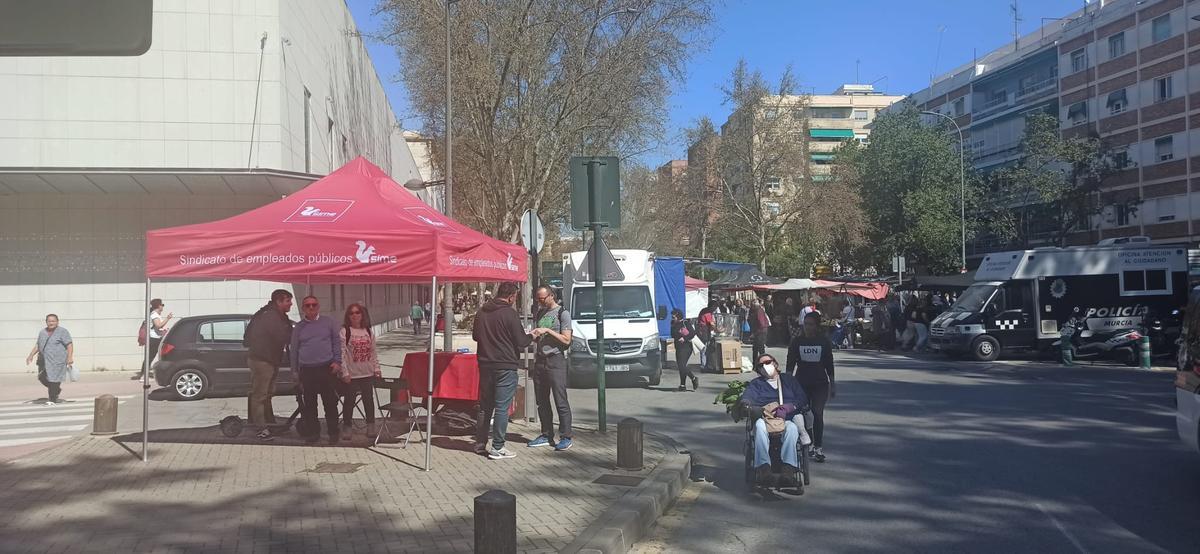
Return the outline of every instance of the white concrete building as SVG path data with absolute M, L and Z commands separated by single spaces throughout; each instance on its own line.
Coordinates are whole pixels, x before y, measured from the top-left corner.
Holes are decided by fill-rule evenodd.
M 161 0 L 154 3 L 153 42 L 148 52 L 137 57 L 0 57 L 0 372 L 25 371 L 24 360 L 47 313 L 56 313 L 75 338 L 77 366 L 84 370 L 140 368 L 137 328 L 144 315 L 144 231 L 151 229 L 214 220 L 255 208 L 296 190 L 361 154 L 402 182 L 421 176 L 348 9 L 342 0 Z M 177 317 L 217 313 L 249 313 L 261 306 L 278 283 L 242 281 L 155 284 L 153 291 Z M 368 301 L 375 323 L 388 328 L 406 316 L 412 298 L 426 299 L 427 292 L 412 286 L 312 286 L 327 311 L 340 315 L 346 303 Z M 302 296 L 304 285 L 283 285 Z

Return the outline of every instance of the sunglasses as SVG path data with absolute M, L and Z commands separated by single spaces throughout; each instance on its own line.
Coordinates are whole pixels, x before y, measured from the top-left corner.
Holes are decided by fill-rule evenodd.
M 351 315 L 361 315 L 362 313 L 361 311 L 357 310 L 353 310 L 348 313 Z
M 303 307 L 307 308 L 312 307 L 318 307 L 318 304 L 316 303 L 307 303 L 303 304 Z

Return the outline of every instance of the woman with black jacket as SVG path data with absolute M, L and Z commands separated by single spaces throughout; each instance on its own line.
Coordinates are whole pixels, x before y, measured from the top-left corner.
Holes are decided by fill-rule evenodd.
M 693 325 L 685 320 L 682 311 L 676 309 L 672 311 L 671 334 L 674 342 L 675 350 L 676 367 L 679 373 L 680 384 L 678 390 L 686 391 L 686 380 L 690 378 L 694 392 L 698 387 L 698 380 L 689 367 L 689 362 L 693 353 L 693 346 L 690 340 L 696 336 L 696 330 Z

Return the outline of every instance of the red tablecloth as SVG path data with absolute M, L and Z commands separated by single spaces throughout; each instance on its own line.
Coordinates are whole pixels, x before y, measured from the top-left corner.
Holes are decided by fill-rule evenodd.
M 466 354 L 454 352 L 436 352 L 434 360 L 434 391 L 433 395 L 435 399 L 446 399 L 478 401 L 478 390 L 479 380 L 477 354 Z M 414 352 L 406 354 L 403 364 L 403 376 L 409 384 L 409 390 L 412 396 L 423 397 L 427 394 L 428 372 L 428 352 Z

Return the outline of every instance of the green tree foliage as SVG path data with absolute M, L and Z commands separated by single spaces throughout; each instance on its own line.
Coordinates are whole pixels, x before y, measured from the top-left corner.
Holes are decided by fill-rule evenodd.
M 1070 232 L 1089 230 L 1093 219 L 1105 207 L 1099 200 L 1100 187 L 1105 178 L 1123 165 L 1108 156 L 1098 138 L 1088 136 L 1064 138 L 1060 131 L 1058 118 L 1045 112 L 1028 116 L 1022 143 L 1024 157 L 1014 166 L 998 170 L 989 176 L 994 194 L 993 201 L 1001 207 L 993 221 L 1007 225 L 1007 233 L 995 233 L 1014 240 L 1014 246 L 1029 248 L 1036 241 L 1044 241 L 1063 247 Z
M 910 264 L 915 262 L 935 273 L 955 273 L 960 267 L 961 227 L 960 200 L 965 199 L 968 214 L 977 213 L 978 181 L 971 168 L 961 166 L 958 139 L 952 128 L 924 121 L 918 110 L 911 109 L 883 114 L 875 119 L 869 145 L 852 153 L 844 153 L 837 158 L 838 178 L 854 186 L 861 196 L 868 223 L 869 252 L 855 251 L 853 245 L 846 245 L 848 265 L 864 264 L 869 259 L 875 267 L 886 267 L 886 261 L 896 254 L 907 256 Z M 972 217 L 966 220 L 966 233 L 969 240 L 984 218 Z M 961 192 L 959 172 L 965 168 L 966 177 L 965 193 Z

